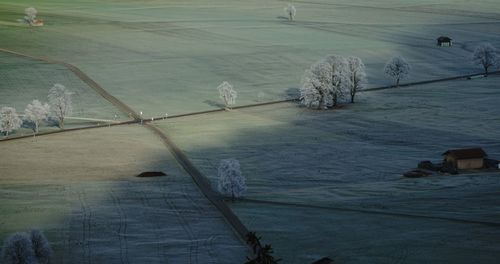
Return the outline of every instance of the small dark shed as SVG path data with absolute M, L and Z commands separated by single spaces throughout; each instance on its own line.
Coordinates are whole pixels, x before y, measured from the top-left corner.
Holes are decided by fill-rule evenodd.
M 437 38 L 437 45 L 443 47 L 451 47 L 452 45 L 452 39 L 448 37 L 444 36 L 439 36 L 441 37 Z
M 487 155 L 482 148 L 470 148 L 468 149 L 461 149 L 449 150 L 442 154 L 444 157 L 444 162 L 452 164 L 456 169 L 479 169 L 484 167 L 484 160 Z

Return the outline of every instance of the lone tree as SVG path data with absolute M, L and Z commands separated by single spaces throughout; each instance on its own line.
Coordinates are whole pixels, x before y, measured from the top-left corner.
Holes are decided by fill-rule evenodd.
M 50 89 L 49 93 L 48 98 L 51 110 L 58 119 L 59 121 L 59 127 L 64 130 L 64 120 L 67 115 L 71 114 L 72 110 L 72 102 L 71 97 L 72 93 L 64 86 L 60 84 L 56 84 Z
M 0 255 L 0 262 L 4 264 L 48 264 L 52 255 L 52 251 L 49 243 L 43 233 L 37 230 L 33 230 L 28 234 L 23 232 L 15 233 L 8 237 L 4 242 L 2 251 Z
M 324 109 L 336 106 L 338 102 L 338 100 L 344 97 L 346 88 L 349 87 L 348 68 L 347 60 L 341 56 L 333 55 L 328 55 L 326 58 L 322 59 L 315 63 L 307 70 L 305 72 L 302 79 L 302 86 L 300 89 L 300 100 L 302 104 L 309 108 Z
M 50 112 L 50 106 L 46 103 L 42 104 L 39 100 L 33 100 L 32 103 L 28 104 L 25 110 L 25 119 L 34 123 L 35 127 L 34 129 L 35 133 L 39 133 L 39 126 L 41 121 L 46 120 L 47 120 Z
M 26 22 L 30 24 L 30 25 L 34 23 L 36 19 L 37 11 L 34 7 L 29 7 L 25 9 L 25 14 L 27 15 L 23 18 L 27 21 Z
M 486 77 L 488 74 L 488 69 L 491 67 L 498 65 L 500 63 L 500 59 L 497 53 L 497 51 L 491 44 L 487 43 L 483 43 L 476 47 L 472 57 L 472 60 L 475 65 L 481 65 L 484 69 Z
M 290 21 L 293 21 L 296 14 L 296 9 L 293 4 L 288 4 L 288 6 L 284 8 L 285 13 L 287 14 Z
M 240 164 L 237 159 L 223 159 L 220 163 L 218 169 L 218 175 L 219 179 L 218 182 L 218 190 L 222 195 L 230 196 L 233 201 L 237 198 L 241 197 L 246 190 L 245 178 L 241 175 Z
M 22 120 L 19 117 L 15 109 L 11 107 L 2 107 L 0 110 L 0 132 L 3 132 L 8 136 L 10 132 L 20 128 L 22 124 Z
M 358 91 L 363 89 L 366 82 L 366 75 L 365 66 L 360 58 L 351 56 L 347 58 L 349 73 L 349 90 L 351 99 L 351 103 L 354 103 L 354 99 L 356 94 Z
M 219 93 L 220 97 L 223 101 L 226 109 L 229 109 L 231 105 L 234 105 L 237 97 L 237 92 L 234 90 L 232 85 L 225 81 L 219 85 L 218 88 Z
M 399 87 L 400 80 L 408 77 L 409 74 L 411 69 L 410 65 L 404 58 L 400 56 L 398 56 L 391 58 L 386 64 L 384 70 L 385 74 L 395 80 L 395 87 Z
M 247 262 L 244 264 L 277 264 L 282 259 L 276 259 L 271 255 L 274 253 L 271 245 L 269 244 L 262 246 L 261 241 L 261 237 L 258 237 L 255 232 L 249 232 L 246 236 L 246 240 L 247 244 L 251 246 L 253 253 L 253 257 L 247 257 Z

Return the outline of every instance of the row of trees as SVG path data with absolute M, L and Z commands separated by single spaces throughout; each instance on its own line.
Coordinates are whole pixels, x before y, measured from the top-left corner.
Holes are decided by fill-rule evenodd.
M 337 55 L 329 55 L 313 64 L 305 72 L 302 79 L 302 85 L 300 89 L 300 102 L 308 108 L 325 109 L 335 107 L 339 101 L 349 98 L 351 103 L 354 103 L 356 93 L 363 88 L 367 81 L 365 67 L 361 59 L 356 57 L 349 57 L 345 58 Z M 500 66 L 500 59 L 495 48 L 489 43 L 478 45 L 472 56 L 472 60 L 473 64 L 482 66 L 487 76 L 491 67 Z M 401 80 L 407 78 L 411 72 L 411 67 L 407 60 L 401 56 L 397 56 L 390 59 L 386 64 L 384 68 L 385 75 L 394 80 L 396 88 L 398 87 Z
M 39 128 L 42 122 L 47 120 L 51 117 L 56 118 L 61 129 L 64 129 L 64 125 L 65 117 L 72 113 L 72 102 L 71 98 L 72 94 L 66 87 L 60 84 L 56 84 L 49 90 L 48 99 L 48 103 L 43 103 L 38 100 L 34 100 L 28 104 L 24 111 L 24 121 L 32 123 L 35 134 L 39 132 Z M 15 108 L 11 107 L 2 107 L 0 110 L 0 132 L 4 132 L 7 137 L 12 131 L 19 129 L 23 123 L 23 121 L 20 117 Z

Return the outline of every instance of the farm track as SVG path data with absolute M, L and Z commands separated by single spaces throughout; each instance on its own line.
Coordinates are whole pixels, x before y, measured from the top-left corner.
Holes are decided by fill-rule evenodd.
M 255 199 L 241 198 L 240 201 L 245 202 L 261 204 L 267 204 L 281 206 L 286 206 L 306 208 L 336 211 L 355 212 L 367 214 L 372 214 L 392 216 L 398 217 L 413 218 L 431 219 L 436 220 L 441 220 L 459 223 L 470 224 L 475 224 L 488 226 L 493 227 L 500 227 L 500 222 L 492 222 L 463 219 L 447 217 L 435 216 L 424 215 L 418 214 L 414 214 L 399 212 L 392 212 L 380 210 L 371 210 L 359 208 L 346 207 L 336 206 L 325 206 L 294 203 L 274 201 L 262 200 Z
M 244 242 L 246 235 L 249 231 L 246 227 L 215 191 L 211 188 L 211 183 L 194 165 L 173 141 L 164 133 L 158 128 L 150 124 L 146 124 L 147 127 L 161 138 L 172 154 L 184 170 L 190 174 L 195 183 L 208 200 L 220 211 L 226 220 Z

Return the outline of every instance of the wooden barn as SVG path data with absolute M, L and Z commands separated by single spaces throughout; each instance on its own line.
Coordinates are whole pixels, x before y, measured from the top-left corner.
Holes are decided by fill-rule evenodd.
M 461 170 L 474 169 L 478 169 L 483 168 L 485 164 L 484 161 L 487 156 L 483 149 L 479 148 L 471 148 L 469 149 L 461 149 L 449 150 L 442 154 L 444 157 L 444 162 L 452 164 L 455 168 Z
M 437 38 L 437 45 L 441 47 L 451 47 L 452 45 L 452 39 L 448 37 L 444 36 L 439 36 L 441 37 Z

